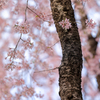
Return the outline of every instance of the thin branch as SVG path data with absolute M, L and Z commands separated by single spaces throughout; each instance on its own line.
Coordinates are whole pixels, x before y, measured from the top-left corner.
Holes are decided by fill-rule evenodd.
M 57 67 L 55 68 L 44 70 L 33 72 L 35 73 L 46 72 L 46 71 L 55 70 L 59 68 L 60 67 Z
M 45 50 L 49 48 L 53 49 L 51 48 L 61 40 L 59 40 L 51 46 L 46 48 Z M 43 43 L 43 45 L 45 44 L 40 41 L 42 45 Z
M 17 43 L 15 48 L 14 49 L 15 52 L 17 48 L 22 36 L 22 32 L 20 35 L 20 37 Z
M 13 60 L 15 57 L 16 50 L 21 39 L 22 35 L 22 34 L 21 32 L 20 37 L 13 51 L 14 53 L 14 55 L 12 59 L 11 66 L 13 64 Z
M 49 15 L 45 15 L 48 16 L 52 16 L 52 14 L 47 14 Z
M 28 4 L 28 0 L 27 0 L 25 12 L 25 23 L 27 19 L 27 12 Z
M 26 41 L 21 38 L 22 41 L 25 42 L 26 42 Z
M 51 48 L 61 40 L 59 40 L 50 47 L 48 48 Z
M 14 57 L 13 55 L 12 60 L 10 66 L 12 65 L 14 61 L 13 61 L 15 57 L 16 51 L 17 48 L 20 41 L 21 39 L 22 41 L 21 36 L 22 38 L 22 32 L 20 35 L 20 38 L 19 38 L 17 43 L 13 51 L 14 53 Z M 25 23 L 27 19 L 27 14 L 26 16 L 27 12 L 28 2 L 28 0 L 27 1 L 25 12 Z
M 14 55 L 15 53 L 17 48 L 22 36 L 22 34 L 21 32 L 20 37 L 17 43 L 15 48 L 14 49 Z M 14 60 L 15 55 L 13 58 Z
M 41 18 L 41 16 L 34 11 L 28 7 L 27 7 L 30 11 L 34 13 L 41 19 L 42 19 L 42 21 L 50 22 L 51 21 L 47 21 Z
M 41 18 L 40 15 L 39 15 L 34 11 L 28 7 L 27 7 L 30 11 L 34 13 L 40 18 Z

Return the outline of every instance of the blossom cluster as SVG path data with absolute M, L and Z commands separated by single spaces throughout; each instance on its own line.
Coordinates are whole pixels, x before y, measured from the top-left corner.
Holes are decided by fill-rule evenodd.
M 65 18 L 67 19 L 61 21 L 60 23 L 59 21 L 60 26 L 62 26 L 62 28 L 66 30 L 67 29 L 71 28 L 71 22 L 70 24 L 69 19 Z
M 33 43 L 32 43 L 30 38 L 28 38 L 27 41 L 24 41 L 23 39 L 23 44 L 21 45 L 25 48 L 23 49 L 32 49 L 33 47 Z
M 0 0 L 0 9 L 4 8 L 3 7 L 7 2 L 7 0 Z
M 14 27 L 15 31 L 20 33 L 27 34 L 29 31 L 30 25 L 26 23 L 23 23 L 19 25 L 18 21 L 17 23 Z
M 89 28 L 94 28 L 96 24 L 95 22 L 92 21 L 94 20 L 90 19 L 90 21 L 86 20 L 86 26 Z
M 10 51 L 8 53 L 6 58 L 5 59 L 9 58 L 10 61 L 12 61 L 12 60 L 15 56 L 16 55 L 16 51 L 12 48 L 9 48 Z

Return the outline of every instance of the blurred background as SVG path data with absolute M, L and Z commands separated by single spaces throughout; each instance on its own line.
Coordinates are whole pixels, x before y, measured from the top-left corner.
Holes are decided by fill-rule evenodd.
M 53 21 L 52 14 L 50 6 L 50 0 L 0 0 L 0 99 L 3 100 L 60 100 L 59 93 L 59 75 L 57 67 L 60 65 L 62 57 L 62 52 L 60 43 L 58 35 Z M 83 100 L 100 100 L 100 1 L 98 0 L 72 0 L 72 5 L 75 12 L 75 16 L 81 41 L 83 57 L 82 82 L 82 88 Z

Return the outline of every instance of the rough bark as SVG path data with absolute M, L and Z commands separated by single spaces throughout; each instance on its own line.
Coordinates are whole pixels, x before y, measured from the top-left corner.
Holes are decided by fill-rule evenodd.
M 98 89 L 100 92 L 100 75 L 97 75 L 96 77 L 98 85 Z
M 56 27 L 60 40 L 62 48 L 62 55 L 63 55 L 60 67 L 59 68 L 59 83 L 60 89 L 59 94 L 61 98 L 61 100 L 82 100 L 81 87 L 81 77 L 82 61 L 82 55 L 80 39 L 76 22 L 74 16 L 74 12 L 71 4 L 71 0 L 50 0 L 51 2 L 51 8 L 54 21 Z M 61 21 L 65 19 L 66 18 L 70 20 L 72 26 L 69 30 L 68 28 L 67 31 L 60 26 L 59 23 Z

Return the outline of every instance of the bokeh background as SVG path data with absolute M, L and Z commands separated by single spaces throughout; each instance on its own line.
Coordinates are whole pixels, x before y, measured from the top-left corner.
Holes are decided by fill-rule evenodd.
M 58 35 L 57 34 L 55 26 L 53 21 L 52 14 L 50 6 L 50 1 L 48 0 L 0 0 L 0 100 L 60 100 L 59 93 L 59 75 L 57 67 L 60 65 L 62 57 L 62 52 Z M 86 100 L 100 100 L 100 44 L 100 1 L 98 0 L 72 0 L 72 5 L 75 12 L 75 16 L 80 36 L 82 48 L 83 58 L 82 81 L 82 89 L 83 99 Z

